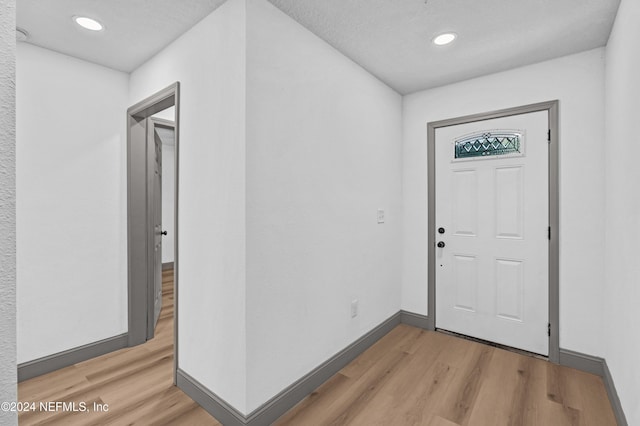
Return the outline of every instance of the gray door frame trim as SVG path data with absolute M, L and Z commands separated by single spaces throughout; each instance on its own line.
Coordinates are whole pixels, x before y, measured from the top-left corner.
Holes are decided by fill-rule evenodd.
M 133 140 L 142 136 L 142 131 L 140 123 L 158 112 L 175 105 L 175 122 L 154 118 L 153 121 L 161 125 L 171 123 L 175 130 L 175 154 L 174 165 L 175 169 L 174 220 L 174 349 L 173 376 L 175 385 L 177 378 L 178 354 L 178 281 L 179 255 L 178 246 L 179 236 L 178 213 L 179 187 L 180 91 L 180 83 L 176 82 L 127 109 L 127 238 L 128 282 L 128 346 L 134 346 L 143 343 L 147 340 L 148 285 L 147 266 L 150 259 L 147 244 L 148 237 L 144 239 L 144 248 L 142 243 L 134 238 L 133 232 L 142 217 L 148 218 L 147 212 L 135 211 L 136 208 L 141 209 L 141 205 L 146 205 L 146 198 L 141 202 L 135 203 L 135 196 L 133 184 L 133 179 L 146 172 L 146 164 L 141 164 L 141 156 L 132 156 Z M 136 262 L 136 252 L 139 259 L 146 258 L 146 262 Z M 140 256 L 144 250 L 147 256 Z M 143 226 L 145 234 L 148 227 Z M 145 168 L 144 173 L 139 168 Z M 139 284 L 144 281 L 144 285 Z
M 163 127 L 167 129 L 170 129 L 175 130 L 175 121 L 160 118 L 156 117 L 152 117 L 151 120 L 156 126 Z
M 549 349 L 549 361 L 558 364 L 560 359 L 559 350 L 559 147 L 559 100 L 538 103 L 449 119 L 431 122 L 427 123 L 427 153 L 428 229 L 427 233 L 428 251 L 428 328 L 435 331 L 436 319 L 436 311 L 435 244 L 436 238 L 435 231 L 436 227 L 435 218 L 436 207 L 435 198 L 436 183 L 435 162 L 435 137 L 436 129 L 451 126 L 542 111 L 547 111 L 550 134 L 549 151 L 549 225 L 551 229 L 551 237 L 549 241 L 549 322 L 550 326 Z

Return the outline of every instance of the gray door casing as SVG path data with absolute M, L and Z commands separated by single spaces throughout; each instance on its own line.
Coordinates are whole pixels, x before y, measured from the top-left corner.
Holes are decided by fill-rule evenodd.
M 428 202 L 428 229 L 427 233 L 428 265 L 428 328 L 435 331 L 436 317 L 435 309 L 436 303 L 436 226 L 435 219 L 436 205 L 435 196 L 436 184 L 435 155 L 436 129 L 456 125 L 541 111 L 547 111 L 549 127 L 549 224 L 550 228 L 549 241 L 549 360 L 554 363 L 559 363 L 559 190 L 559 144 L 558 115 L 559 101 L 556 100 L 472 115 L 427 123 L 427 180 Z
M 156 200 L 151 195 L 154 187 L 156 150 L 154 125 L 162 120 L 150 119 L 153 115 L 175 105 L 175 193 L 174 218 L 174 383 L 176 379 L 178 356 L 178 272 L 179 264 L 178 241 L 178 195 L 179 125 L 179 100 L 180 84 L 177 82 L 127 109 L 127 238 L 128 260 L 128 346 L 134 346 L 143 343 L 152 338 L 156 319 L 157 267 L 161 268 L 161 258 L 157 261 L 156 245 L 158 244 L 156 232 L 157 226 L 154 214 Z

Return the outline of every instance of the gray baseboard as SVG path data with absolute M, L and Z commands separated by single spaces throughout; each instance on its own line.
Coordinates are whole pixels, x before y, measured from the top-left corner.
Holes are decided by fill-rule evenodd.
M 618 426 L 628 426 L 625 415 L 623 410 L 610 372 L 605 359 L 560 348 L 560 365 L 566 366 L 597 375 L 602 377 Z
M 257 426 L 271 424 L 359 355 L 389 332 L 400 323 L 432 331 L 432 324 L 428 316 L 401 310 L 353 343 L 281 392 L 246 417 L 183 371 L 178 370 L 177 386 L 225 426 Z M 602 377 L 617 421 L 618 426 L 628 426 L 610 372 L 604 359 L 560 348 L 560 364 L 597 375 Z
M 315 369 L 294 383 L 257 409 L 252 412 L 247 418 L 247 425 L 255 426 L 271 424 L 276 420 L 358 356 L 388 333 L 400 323 L 400 313 L 398 312 L 390 317 Z
M 31 361 L 19 364 L 17 373 L 19 382 L 57 370 L 65 367 L 121 349 L 128 346 L 128 333 L 123 334 L 85 345 L 41 358 Z
M 607 364 L 605 359 L 603 361 L 603 378 L 604 384 L 618 424 L 618 426 L 629 426 L 625 415 L 615 387 L 614 382 Z
M 174 269 L 174 262 L 167 262 L 162 264 L 162 269 L 163 271 L 166 270 Z
M 221 398 L 209 390 L 195 379 L 183 371 L 178 368 L 177 375 L 177 387 L 181 389 L 187 395 L 201 406 L 219 422 L 226 426 L 238 426 L 247 425 L 247 418 Z
M 179 370 L 177 384 L 186 394 L 197 402 L 215 418 L 226 426 L 255 426 L 271 424 L 359 355 L 389 332 L 401 322 L 401 314 L 398 312 L 313 370 L 285 389 L 248 415 L 244 416 L 223 400 L 187 374 Z
M 560 348 L 560 355 L 559 364 L 565 366 L 573 368 L 603 377 L 604 373 L 604 359 Z
M 401 323 L 420 328 L 427 330 L 433 330 L 431 323 L 428 316 L 401 310 L 400 313 L 400 319 Z

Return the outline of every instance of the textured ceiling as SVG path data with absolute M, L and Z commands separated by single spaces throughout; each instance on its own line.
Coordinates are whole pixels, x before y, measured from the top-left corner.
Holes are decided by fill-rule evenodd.
M 606 45 L 620 0 L 268 0 L 273 4 L 400 93 L 409 93 Z M 17 5 L 17 24 L 29 32 L 31 43 L 129 73 L 218 7 L 225 0 L 18 0 Z M 106 25 L 106 31 L 97 34 L 86 31 L 73 24 L 71 16 L 84 14 L 97 18 Z M 439 47 L 430 43 L 433 36 L 445 31 L 455 31 L 459 37 L 452 45 Z
M 426 0 L 319 0 L 269 0 L 276 6 L 393 88 L 404 94 L 533 63 L 606 45 L 620 0 Z M 436 34 L 453 31 L 458 34 L 458 39 L 449 46 L 435 46 L 430 42 Z
M 122 71 L 130 72 L 161 50 L 221 5 L 226 0 L 17 0 L 17 26 L 28 31 L 30 43 Z M 82 29 L 71 20 L 74 15 L 93 17 L 105 25 L 105 30 L 97 33 Z

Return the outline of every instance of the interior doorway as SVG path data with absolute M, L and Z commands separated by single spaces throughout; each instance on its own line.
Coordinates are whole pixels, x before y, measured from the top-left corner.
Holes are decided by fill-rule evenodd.
M 558 222 L 558 102 L 548 102 L 435 122 L 428 124 L 428 256 L 429 326 L 547 356 L 553 362 L 559 362 Z
M 155 160 L 151 166 L 153 170 L 151 193 L 147 195 L 152 199 L 150 205 L 151 209 L 150 214 L 153 224 L 154 245 L 153 278 L 154 282 L 153 321 L 148 323 L 147 340 L 155 336 L 159 318 L 163 305 L 163 291 L 164 271 L 173 272 L 173 245 L 174 239 L 173 218 L 175 209 L 174 196 L 174 185 L 175 173 L 173 173 L 175 152 L 175 135 L 174 108 L 172 107 L 151 116 L 148 137 L 153 143 L 153 151 L 155 151 Z M 160 115 L 171 117 L 171 120 L 160 118 Z
M 164 231 L 162 241 L 162 256 L 161 261 L 163 270 L 172 270 L 174 261 L 174 218 L 175 202 L 174 198 L 175 190 L 175 133 L 174 108 L 172 107 L 153 116 L 152 120 L 155 126 L 155 138 L 158 138 L 161 143 L 162 157 L 161 179 L 162 205 L 162 227 Z
M 177 363 L 178 260 L 178 187 L 179 171 L 178 167 L 179 151 L 179 92 L 180 86 L 177 82 L 129 108 L 127 112 L 127 206 L 128 280 L 128 310 L 129 324 L 128 341 L 129 347 L 141 344 L 153 338 L 162 303 L 162 272 L 163 262 L 162 255 L 163 237 L 169 233 L 162 227 L 162 129 L 171 129 L 173 133 L 174 152 L 173 165 L 173 233 L 172 252 L 174 311 L 173 317 L 174 339 L 174 383 Z M 157 114 L 173 107 L 173 120 L 157 118 Z

